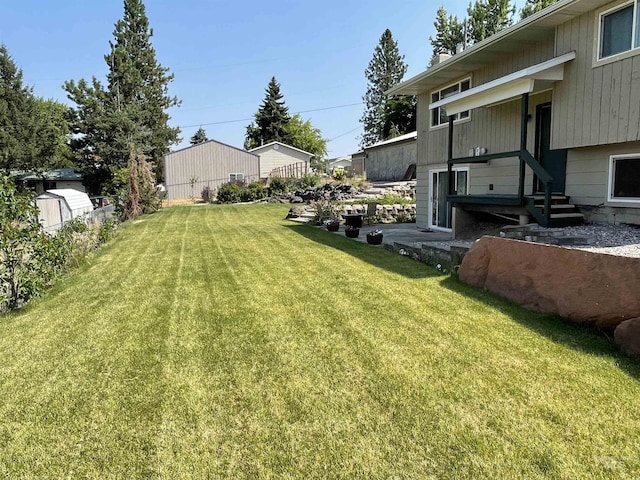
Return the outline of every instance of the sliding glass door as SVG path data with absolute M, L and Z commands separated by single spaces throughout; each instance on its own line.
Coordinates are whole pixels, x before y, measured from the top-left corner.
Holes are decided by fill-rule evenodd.
M 429 226 L 436 229 L 449 230 L 451 227 L 451 206 L 447 201 L 449 175 L 447 169 L 438 169 L 429 171 L 430 183 L 430 196 L 429 207 L 430 211 Z M 468 192 L 468 168 L 453 169 L 454 181 L 454 195 L 466 195 Z

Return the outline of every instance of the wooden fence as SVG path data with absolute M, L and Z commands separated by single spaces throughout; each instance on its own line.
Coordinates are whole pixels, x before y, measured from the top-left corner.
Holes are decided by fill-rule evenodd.
M 269 180 L 272 178 L 300 178 L 309 172 L 309 166 L 307 162 L 299 162 L 276 168 L 272 170 L 269 174 Z

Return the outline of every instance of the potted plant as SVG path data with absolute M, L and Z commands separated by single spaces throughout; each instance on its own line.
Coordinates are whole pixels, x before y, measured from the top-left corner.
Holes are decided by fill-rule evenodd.
M 345 228 L 345 235 L 350 238 L 357 238 L 359 235 L 359 231 L 360 229 L 351 225 L 346 225 Z
M 340 226 L 339 220 L 335 219 L 325 220 L 325 225 L 327 230 L 331 232 L 335 232 L 339 230 L 339 224 Z
M 366 239 L 367 237 L 367 243 L 369 244 L 376 245 L 380 245 L 382 242 L 383 238 L 383 234 L 381 230 L 377 229 L 376 229 L 368 233 L 367 234 Z

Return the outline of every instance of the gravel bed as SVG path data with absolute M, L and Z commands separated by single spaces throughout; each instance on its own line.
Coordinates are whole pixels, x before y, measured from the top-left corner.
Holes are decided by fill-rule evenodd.
M 588 224 L 580 226 L 568 227 L 564 229 L 568 235 L 587 236 L 595 238 L 595 243 L 587 246 L 572 246 L 571 248 L 614 255 L 640 258 L 640 227 L 629 225 Z
M 563 247 L 613 255 L 640 258 L 640 227 L 631 225 L 589 224 L 579 226 L 567 227 L 563 228 L 566 236 L 592 237 L 596 241 L 590 245 L 567 245 Z M 429 244 L 445 248 L 453 245 L 466 246 L 471 246 L 474 240 L 484 235 L 498 236 L 501 229 L 494 224 L 480 224 L 473 231 L 465 232 L 464 239 L 441 242 L 429 242 Z

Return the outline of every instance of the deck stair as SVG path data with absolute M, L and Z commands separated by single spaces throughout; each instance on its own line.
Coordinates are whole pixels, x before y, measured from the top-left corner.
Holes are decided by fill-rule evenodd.
M 581 225 L 584 221 L 584 216 L 580 212 L 575 205 L 571 204 L 568 196 L 562 195 L 552 195 L 550 207 L 551 212 L 549 224 L 545 225 L 546 224 L 544 203 L 545 199 L 544 195 L 531 195 L 525 197 L 527 210 L 538 223 L 546 227 L 563 227 L 575 225 Z

